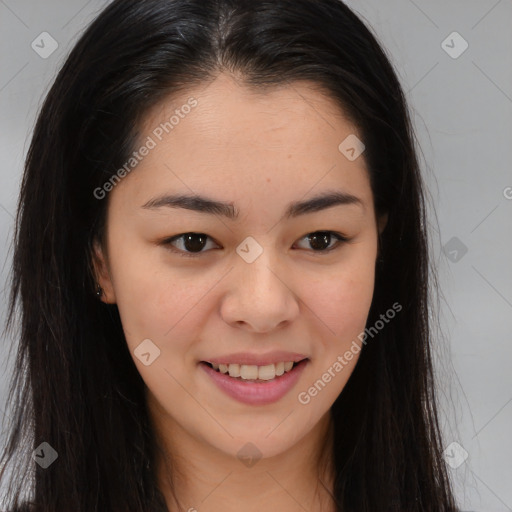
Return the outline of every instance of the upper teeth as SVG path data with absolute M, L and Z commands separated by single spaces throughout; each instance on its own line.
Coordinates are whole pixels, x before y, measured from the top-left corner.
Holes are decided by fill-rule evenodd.
M 221 364 L 211 363 L 214 369 L 219 371 L 224 374 L 229 373 L 229 377 L 240 377 L 245 380 L 254 380 L 258 379 L 263 380 L 271 380 L 276 376 L 280 376 L 292 369 L 294 362 L 280 362 L 263 366 L 251 365 L 229 364 Z

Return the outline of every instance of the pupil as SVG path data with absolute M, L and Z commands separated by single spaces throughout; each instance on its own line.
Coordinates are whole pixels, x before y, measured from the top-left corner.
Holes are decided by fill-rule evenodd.
M 319 232 L 308 236 L 311 247 L 315 250 L 320 250 L 324 249 L 329 246 L 331 234 L 324 232 Z
M 200 234 L 188 234 L 184 236 L 184 245 L 187 251 L 194 252 L 200 252 L 205 245 L 206 237 Z M 201 239 L 201 242 L 197 243 L 197 239 Z

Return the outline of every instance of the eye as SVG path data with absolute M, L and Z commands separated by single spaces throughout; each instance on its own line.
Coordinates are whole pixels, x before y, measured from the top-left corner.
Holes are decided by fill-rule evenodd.
M 176 253 L 184 257 L 197 257 L 202 253 L 208 239 L 212 239 L 207 234 L 190 232 L 174 236 L 163 241 L 162 244 L 169 247 L 171 251 Z M 313 252 L 320 253 L 328 253 L 337 248 L 343 243 L 350 240 L 342 234 L 331 231 L 318 231 L 309 233 L 299 240 L 307 239 L 308 243 L 313 247 Z M 174 242 L 180 242 L 181 248 L 174 248 Z M 333 241 L 333 237 L 337 243 L 333 246 L 329 247 Z
M 331 231 L 319 231 L 315 232 L 309 233 L 300 240 L 308 239 L 306 240 L 313 248 L 313 252 L 322 253 L 328 253 L 337 248 L 343 243 L 348 241 L 349 239 L 342 234 Z M 329 247 L 331 242 L 333 237 L 337 243 L 333 246 Z
M 174 237 L 164 240 L 163 244 L 166 246 L 170 246 L 170 250 L 177 253 L 181 256 L 188 257 L 197 257 L 205 245 L 206 240 L 210 238 L 209 236 L 203 233 L 196 233 L 190 232 L 174 236 Z M 172 249 L 174 241 L 180 241 L 185 249 Z

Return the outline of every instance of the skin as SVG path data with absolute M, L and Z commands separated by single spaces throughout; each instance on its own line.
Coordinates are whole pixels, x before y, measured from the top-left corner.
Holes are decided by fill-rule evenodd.
M 298 392 L 307 391 L 346 350 L 364 329 L 373 295 L 378 231 L 385 227 L 386 218 L 376 218 L 364 155 L 350 162 L 337 147 L 350 134 L 359 134 L 334 101 L 306 81 L 256 94 L 227 74 L 220 74 L 216 80 L 164 101 L 148 113 L 140 132 L 142 141 L 192 95 L 199 104 L 158 142 L 157 146 L 109 193 L 105 244 L 96 244 L 96 270 L 104 301 L 118 305 L 128 347 L 147 388 L 148 406 L 156 434 L 172 460 L 178 501 L 184 510 L 218 511 L 253 510 L 321 511 L 335 509 L 330 493 L 333 476 L 328 456 L 325 469 L 320 464 L 324 441 L 331 442 L 329 409 L 346 383 L 358 359 L 358 353 L 306 406 L 298 402 Z M 219 391 L 198 363 L 209 358 L 242 351 L 261 353 L 273 350 L 289 350 L 307 355 L 310 360 L 295 388 L 276 403 L 258 406 L 242 404 Z M 163 193 L 195 193 L 234 204 L 241 212 L 238 220 L 176 208 L 144 209 L 142 205 Z M 354 194 L 364 205 L 341 205 L 280 222 L 287 204 L 332 189 Z M 166 247 L 161 241 L 187 232 L 204 233 L 210 237 L 198 257 L 182 257 L 170 249 L 186 251 L 183 238 Z M 329 252 L 316 251 L 306 235 L 319 231 L 333 231 L 351 238 Z M 263 253 L 249 265 L 235 250 L 250 235 L 263 247 Z M 144 339 L 151 339 L 161 354 L 147 367 L 133 353 Z M 158 460 L 158 478 L 170 510 L 179 510 L 172 497 L 164 458 Z M 241 462 L 236 453 L 249 441 L 262 453 L 262 458 L 250 468 Z M 336 247 L 335 237 L 322 246 Z

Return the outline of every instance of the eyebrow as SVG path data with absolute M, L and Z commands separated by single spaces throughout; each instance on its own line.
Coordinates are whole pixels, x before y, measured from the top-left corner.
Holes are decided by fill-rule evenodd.
M 178 194 L 170 195 L 166 194 L 152 199 L 147 202 L 141 207 L 147 209 L 158 209 L 163 207 L 187 209 L 207 214 L 223 216 L 231 220 L 237 220 L 239 216 L 239 211 L 232 203 L 219 201 L 206 197 L 195 194 L 190 195 L 184 194 Z M 365 210 L 365 205 L 361 199 L 351 194 L 340 191 L 326 191 L 306 200 L 293 202 L 289 204 L 281 220 L 293 218 L 341 205 L 358 205 Z

